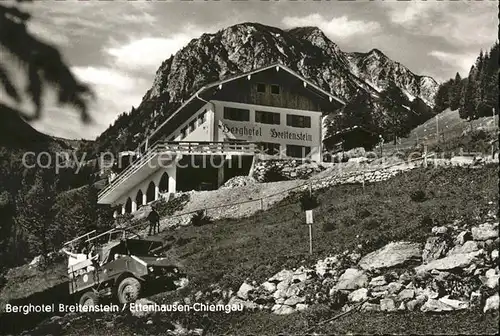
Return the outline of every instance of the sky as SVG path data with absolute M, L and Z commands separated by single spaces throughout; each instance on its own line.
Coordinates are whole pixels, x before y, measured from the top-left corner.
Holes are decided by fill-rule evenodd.
M 376 47 L 390 58 L 401 63 L 417 74 L 433 76 L 439 83 L 455 76 L 458 71 L 464 78 L 481 50 L 489 50 L 498 37 L 498 1 L 396 1 L 392 0 L 380 1 L 295 1 L 291 0 L 271 1 L 254 0 L 186 1 L 179 0 L 129 1 L 66 0 L 62 1 L 36 1 L 23 7 L 33 15 L 28 28 L 35 35 L 57 46 L 77 77 L 91 86 L 96 94 L 96 99 L 89 107 L 94 122 L 82 125 L 78 112 L 69 107 L 57 107 L 48 94 L 43 117 L 32 124 L 36 129 L 54 136 L 75 139 L 93 139 L 101 133 L 122 113 L 138 106 L 147 90 L 151 87 L 155 73 L 161 63 L 190 41 L 204 33 L 214 33 L 221 29 L 241 22 L 256 22 L 285 29 L 300 26 L 317 26 L 345 52 L 366 52 Z M 19 107 L 26 111 L 33 111 L 31 104 L 25 103 Z M 6 96 L 1 92 L 0 101 Z

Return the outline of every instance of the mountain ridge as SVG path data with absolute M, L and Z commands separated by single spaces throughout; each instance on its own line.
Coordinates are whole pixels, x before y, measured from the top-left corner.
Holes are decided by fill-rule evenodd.
M 127 117 L 123 116 L 97 138 L 99 149 L 106 150 L 113 148 L 117 150 L 132 149 L 129 145 L 140 143 L 185 100 L 204 85 L 233 75 L 247 72 L 274 63 L 281 63 L 331 93 L 346 101 L 350 100 L 360 89 L 368 92 L 375 97 L 392 81 L 410 98 L 419 97 L 431 106 L 439 84 L 430 77 L 415 74 L 401 64 L 390 59 L 377 48 L 367 53 L 345 53 L 317 27 L 298 27 L 286 30 L 257 23 L 245 22 L 228 27 L 213 33 L 206 33 L 192 40 L 176 53 L 164 61 L 157 70 L 151 87 L 145 94 L 139 106 L 131 110 Z M 118 138 L 119 144 L 111 143 Z M 373 53 L 378 55 L 374 60 Z

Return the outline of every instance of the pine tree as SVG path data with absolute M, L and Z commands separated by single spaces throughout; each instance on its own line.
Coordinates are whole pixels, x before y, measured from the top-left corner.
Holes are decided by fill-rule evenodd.
M 464 101 L 464 105 L 461 107 L 461 111 L 460 115 L 464 118 L 470 120 L 477 119 L 476 109 L 478 104 L 478 94 L 477 83 L 474 76 L 475 72 L 472 72 L 473 76 L 469 75 L 469 79 L 467 82 L 465 89 Z
M 46 255 L 51 247 L 50 236 L 48 229 L 53 219 L 53 213 L 51 209 L 54 202 L 56 193 L 53 172 L 49 169 L 38 169 L 35 174 L 33 185 L 24 181 L 22 189 L 18 195 L 17 206 L 19 215 L 17 219 L 20 225 L 29 247 L 29 253 L 33 255 L 38 254 Z
M 457 110 L 460 106 L 460 97 L 462 90 L 462 79 L 459 73 L 457 72 L 451 88 L 450 89 L 450 93 L 449 106 L 452 111 Z
M 483 93 L 483 97 L 482 102 L 484 103 L 484 107 L 480 114 L 484 116 L 489 116 L 493 114 L 493 109 L 495 109 L 495 114 L 499 113 L 498 112 L 498 105 L 499 89 L 498 82 L 499 78 L 498 71 L 498 64 L 500 55 L 499 52 L 499 45 L 497 42 L 492 48 L 488 56 L 485 60 L 485 65 L 483 69 L 484 74 Z
M 436 94 L 435 98 L 434 111 L 436 114 L 441 112 L 449 107 L 450 107 L 450 95 L 451 87 L 453 86 L 453 82 L 452 80 L 448 80 L 448 81 L 440 85 Z

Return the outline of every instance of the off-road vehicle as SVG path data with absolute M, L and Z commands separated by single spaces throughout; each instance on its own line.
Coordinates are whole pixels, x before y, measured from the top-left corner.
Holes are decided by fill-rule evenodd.
M 97 249 L 97 259 L 88 258 L 68 268 L 69 280 L 69 291 L 81 305 L 96 305 L 102 297 L 113 297 L 123 304 L 135 301 L 141 294 L 146 287 L 153 286 L 159 288 L 163 287 L 167 289 L 172 286 L 173 282 L 181 277 L 178 267 L 171 264 L 167 258 L 156 255 L 155 251 L 162 248 L 162 242 L 142 239 L 138 236 L 134 238 L 127 238 L 124 234 L 120 239 L 110 240 L 100 245 Z M 88 238 L 85 242 L 90 242 L 103 234 L 92 238 Z

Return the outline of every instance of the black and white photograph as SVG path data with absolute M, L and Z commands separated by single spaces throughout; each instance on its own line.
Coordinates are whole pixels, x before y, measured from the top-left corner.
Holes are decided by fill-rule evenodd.
M 377 335 L 499 335 L 499 109 L 499 1 L 491 0 L 0 0 L 0 335 L 60 336 Z

